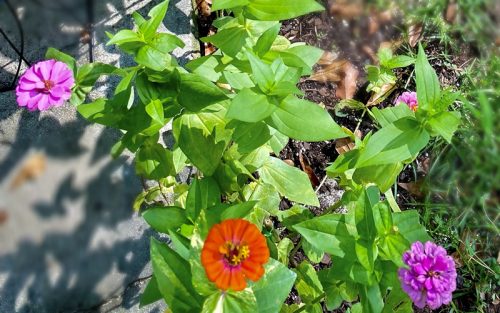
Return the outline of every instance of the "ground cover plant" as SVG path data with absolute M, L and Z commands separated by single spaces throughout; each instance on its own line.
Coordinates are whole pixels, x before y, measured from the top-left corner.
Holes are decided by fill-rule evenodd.
M 413 312 L 414 308 L 436 309 L 451 303 L 457 280 L 456 261 L 433 240 L 415 209 L 401 209 L 393 189 L 403 171 L 436 142 L 450 144 L 463 119 L 455 104 L 468 102 L 461 93 L 449 86 L 442 86 L 421 42 L 406 54 L 396 55 L 390 48 L 382 47 L 376 54 L 379 64 L 366 66 L 366 101 L 355 100 L 347 82 L 336 96 L 344 98 L 334 110 L 339 117 L 345 109 L 361 111 L 360 122 L 354 127 L 337 123 L 326 109 L 304 98 L 305 93 L 296 86 L 307 76 L 318 81 L 324 79 L 326 71 L 319 73 L 312 68 L 329 56 L 322 49 L 300 43 L 292 43 L 280 33 L 281 21 L 324 10 L 317 1 L 213 0 L 211 9 L 220 13 L 213 23 L 218 32 L 201 39 L 217 49 L 214 53 L 193 60 L 181 67 L 170 53 L 185 44 L 176 36 L 157 32 L 170 2 L 163 1 L 152 9 L 146 17 L 133 13 L 134 29 L 125 29 L 109 35 L 109 45 L 114 45 L 137 62 L 135 66 L 118 68 L 109 64 L 93 63 L 78 66 L 72 57 L 54 49 L 48 50 L 45 60 L 23 74 L 16 90 L 19 104 L 31 110 L 42 110 L 59 105 L 68 99 L 87 120 L 121 130 L 122 136 L 111 151 L 115 157 L 125 152 L 135 154 L 136 174 L 154 183 L 138 196 L 134 205 L 153 229 L 168 236 L 169 244 L 151 238 L 151 258 L 154 273 L 141 299 L 142 305 L 164 300 L 172 312 L 320 312 L 338 309 L 353 312 Z M 300 170 L 279 158 L 290 140 L 307 142 L 342 141 L 347 146 L 325 170 L 328 177 L 335 179 L 344 192 L 340 200 L 319 211 L 313 209 L 320 206 L 311 173 Z M 397 70 L 411 68 L 415 88 L 402 94 L 389 106 L 377 106 L 390 96 L 398 79 Z M 110 98 L 86 100 L 98 78 L 115 74 L 121 79 Z M 170 122 L 173 144 L 160 144 L 164 128 Z M 376 126 L 360 136 L 359 131 L 364 117 Z M 345 77 L 354 76 L 354 70 L 345 62 L 340 65 Z M 192 170 L 187 182 L 176 179 L 187 167 Z M 482 123 L 486 132 L 492 132 L 491 121 Z M 480 108 L 489 110 L 486 97 Z M 433 227 L 425 214 L 425 226 Z

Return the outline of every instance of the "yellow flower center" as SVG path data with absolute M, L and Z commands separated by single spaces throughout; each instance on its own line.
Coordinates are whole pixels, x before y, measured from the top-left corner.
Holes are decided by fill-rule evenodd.
M 234 266 L 241 264 L 244 260 L 248 258 L 250 254 L 250 250 L 247 244 L 234 244 L 233 242 L 227 241 L 223 245 L 219 247 L 219 252 L 223 255 L 224 259 L 228 262 L 229 265 Z
M 51 88 L 54 87 L 55 84 L 53 84 L 55 83 L 49 80 L 44 80 L 43 83 L 44 81 L 44 86 L 46 91 L 50 91 Z

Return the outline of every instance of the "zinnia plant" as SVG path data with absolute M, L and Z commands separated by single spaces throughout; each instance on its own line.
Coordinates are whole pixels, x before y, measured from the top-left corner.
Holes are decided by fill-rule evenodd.
M 243 290 L 246 286 L 245 277 L 256 282 L 264 273 L 264 264 L 269 260 L 269 252 L 265 238 L 254 224 L 242 219 L 229 219 L 213 226 L 208 235 L 202 250 L 201 256 L 201 260 L 209 279 L 214 282 L 219 289 L 226 290 L 230 289 L 236 291 Z
M 424 308 L 426 304 L 432 309 L 436 309 L 445 304 L 449 304 L 452 299 L 452 293 L 456 288 L 456 279 L 457 275 L 453 258 L 447 254 L 445 249 L 429 241 L 424 244 L 418 241 L 412 244 L 411 249 L 403 254 L 403 261 L 410 268 L 401 268 L 399 271 L 399 278 L 402 284 L 402 288 L 410 297 L 416 306 L 420 308 Z
M 123 135 L 111 151 L 116 157 L 126 150 L 135 155 L 135 170 L 142 178 L 155 181 L 154 187 L 146 188 L 135 200 L 134 207 L 156 231 L 168 235 L 172 244 L 151 240 L 151 261 L 154 273 L 141 299 L 141 306 L 163 299 L 173 313 L 220 312 L 321 312 L 324 307 L 334 311 L 346 300 L 367 313 L 411 312 L 413 304 L 434 308 L 450 302 L 456 275 L 453 262 L 443 249 L 427 241 L 431 239 L 419 221 L 418 211 L 412 210 L 400 211 L 391 190 L 404 166 L 416 158 L 432 137 L 440 136 L 450 141 L 460 122 L 459 114 L 447 110 L 455 99 L 450 92 L 442 89 L 421 45 L 416 58 L 381 53 L 381 68 L 371 67 L 368 74 L 377 95 L 387 82 L 382 80 L 392 69 L 414 64 L 419 111 L 417 115 L 417 93 L 405 92 L 396 100 L 409 106 L 363 107 L 381 128 L 360 139 L 350 130 L 337 124 L 326 110 L 304 98 L 297 86 L 302 77 L 309 75 L 323 53 L 320 49 L 288 40 L 279 34 L 281 19 L 288 19 L 323 9 L 315 0 L 287 1 L 275 0 L 228 1 L 214 0 L 212 9 L 232 13 L 215 21 L 218 33 L 201 39 L 218 47 L 218 52 L 190 61 L 182 68 L 170 53 L 185 44 L 175 36 L 157 31 L 166 14 L 170 1 L 164 1 L 153 8 L 146 18 L 137 13 L 133 15 L 135 27 L 109 34 L 109 42 L 131 56 L 137 64 L 122 68 L 95 62 L 77 67 L 75 58 L 50 48 L 46 60 L 36 64 L 21 77 L 16 91 L 18 104 L 32 110 L 44 110 L 69 100 L 88 121 L 119 129 Z M 325 171 L 346 190 L 341 199 L 320 216 L 314 216 L 312 208 L 321 205 L 307 173 L 277 158 L 290 139 L 313 142 L 336 140 L 347 137 L 356 143 L 353 149 L 338 156 Z M 113 96 L 85 102 L 97 79 L 111 75 L 121 76 Z M 196 175 L 186 184 L 176 179 L 186 166 L 195 168 Z M 173 145 L 166 146 L 160 141 L 166 123 L 171 123 Z M 293 289 L 301 303 L 284 303 Z M 332 263 L 318 271 L 318 265 L 324 258 Z M 398 270 L 405 263 L 408 267 L 399 271 L 403 289 L 399 288 Z M 345 207 L 347 214 L 333 213 L 337 207 Z M 294 205 L 283 210 L 282 199 Z M 377 98 L 378 103 L 388 97 L 385 93 Z M 166 191 L 172 191 L 173 198 L 164 196 Z
M 39 110 L 41 111 L 60 106 L 71 97 L 71 89 L 74 84 L 73 72 L 68 67 L 65 63 L 54 60 L 47 60 L 36 63 L 22 75 L 16 89 L 17 102 L 19 106 L 26 107 L 31 111 Z

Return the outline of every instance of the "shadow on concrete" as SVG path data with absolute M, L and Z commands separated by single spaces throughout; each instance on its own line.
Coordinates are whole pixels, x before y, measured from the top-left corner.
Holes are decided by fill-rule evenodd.
M 79 218 L 74 229 L 66 231 L 56 229 L 46 232 L 37 240 L 21 240 L 13 251 L 6 254 L 0 252 L 0 312 L 72 312 L 87 311 L 104 300 L 100 289 L 104 279 L 110 279 L 110 273 L 121 279 L 125 285 L 137 279 L 149 260 L 149 239 L 154 233 L 147 228 L 131 222 L 131 203 L 141 187 L 137 179 L 116 180 L 112 177 L 118 170 L 133 172 L 133 166 L 121 159 L 105 163 L 100 172 L 83 186 L 77 184 L 74 172 L 70 172 L 58 183 L 58 187 L 51 201 L 34 203 L 32 209 L 41 220 L 69 216 L 80 209 Z M 52 1 L 34 0 L 9 0 L 20 14 L 25 38 L 24 58 L 32 64 L 42 59 L 48 47 L 55 47 L 80 59 L 85 59 L 88 52 L 80 48 L 89 22 L 100 24 L 94 41 L 88 44 L 90 51 L 104 38 L 104 31 L 116 32 L 119 28 L 132 27 L 131 19 L 125 13 L 130 7 L 139 6 L 139 12 L 144 16 L 159 1 L 139 0 L 135 1 L 117 0 L 106 1 L 92 0 L 56 0 Z M 89 124 L 80 117 L 47 115 L 24 110 L 17 117 L 19 109 L 14 101 L 0 103 L 0 124 L 19 118 L 14 137 L 4 136 L 0 126 L 0 149 L 8 145 L 6 156 L 0 160 L 0 184 L 6 185 L 5 180 L 32 149 L 46 154 L 52 161 L 70 162 L 87 152 L 91 154 L 89 167 L 105 158 L 119 135 L 115 130 L 104 129 L 97 139 L 96 148 L 89 152 L 80 143 Z M 191 34 L 190 18 L 175 6 L 181 0 L 171 0 L 168 13 L 164 23 L 167 29 L 176 34 Z M 13 79 L 12 66 L 17 63 L 18 54 L 0 38 L 0 85 L 8 84 Z M 0 24 L 16 47 L 20 47 L 19 33 L 12 17 L 2 18 L 5 14 L 5 1 L 0 0 Z M 121 232 L 129 234 L 127 238 L 106 238 L 107 231 L 125 227 L 134 227 Z M 123 308 L 130 308 L 138 302 L 137 294 L 128 296 L 122 304 Z M 106 47 L 104 51 L 115 53 L 114 47 Z M 93 4 L 92 14 L 88 12 L 89 1 Z M 30 225 L 18 225 L 29 232 Z M 4 98 L 0 92 L 0 99 L 15 99 L 10 96 Z M 119 58 L 118 62 L 127 61 Z
M 109 162 L 100 173 L 81 190 L 73 186 L 71 175 L 64 179 L 52 203 L 38 203 L 34 208 L 44 219 L 56 214 L 65 216 L 72 208 L 67 204 L 82 196 L 84 200 L 83 220 L 74 230 L 68 233 L 55 231 L 48 233 L 38 242 L 22 241 L 17 247 L 17 251 L 0 257 L 0 272 L 7 275 L 0 292 L 0 312 L 69 312 L 76 311 L 94 306 L 103 300 L 97 289 L 105 276 L 112 272 L 117 272 L 124 282 L 129 283 L 137 279 L 149 260 L 148 251 L 148 238 L 153 235 L 153 231 L 140 229 L 129 231 L 136 232 L 133 239 L 121 239 L 109 240 L 105 238 L 99 243 L 92 242 L 97 232 L 118 227 L 120 223 L 129 220 L 131 216 L 130 203 L 132 193 L 139 192 L 140 186 L 136 186 L 135 190 L 123 186 L 123 182 L 112 182 L 112 173 L 122 166 L 122 162 Z M 134 302 L 123 304 L 132 306 Z M 15 305 L 19 300 L 23 304 Z M 127 195 L 125 188 L 129 189 Z

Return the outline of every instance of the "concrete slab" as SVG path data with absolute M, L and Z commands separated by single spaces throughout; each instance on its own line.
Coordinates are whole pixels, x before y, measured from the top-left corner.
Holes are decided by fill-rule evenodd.
M 149 237 L 154 234 L 139 216 L 132 212 L 131 203 L 141 188 L 141 183 L 135 175 L 131 159 L 125 156 L 113 161 L 107 154 L 119 134 L 115 131 L 89 124 L 78 116 L 74 108 L 69 105 L 42 113 L 33 113 L 17 108 L 13 92 L 2 92 L 0 96 L 0 213 L 3 217 L 0 221 L 0 312 L 151 312 L 161 312 L 166 308 L 158 304 L 138 310 L 138 293 L 145 285 L 144 278 L 152 274 L 149 263 Z M 144 15 L 159 1 L 145 0 L 59 0 L 55 1 L 19 0 L 10 2 L 21 19 L 25 38 L 24 57 L 30 62 L 41 60 L 47 47 L 52 46 L 78 57 L 79 64 L 89 61 L 89 44 L 85 42 L 84 25 L 88 23 L 87 9 L 93 2 L 94 40 L 92 55 L 95 61 L 126 65 L 131 60 L 121 57 L 113 47 L 106 47 L 104 31 L 114 32 L 120 28 L 131 26 L 130 13 L 137 10 Z M 191 0 L 171 0 L 164 30 L 179 34 L 186 43 L 186 47 L 174 53 L 185 60 L 192 58 L 192 51 L 200 50 L 192 33 Z M 17 68 L 16 53 L 0 38 L 0 87 L 7 87 Z M 42 155 L 46 166 L 36 178 L 12 189 L 12 184 L 23 167 L 35 155 Z M 0 27 L 19 48 L 20 38 L 16 25 L 4 1 L 0 1 Z M 99 88 L 99 93 L 105 93 L 114 85 L 108 83 Z

